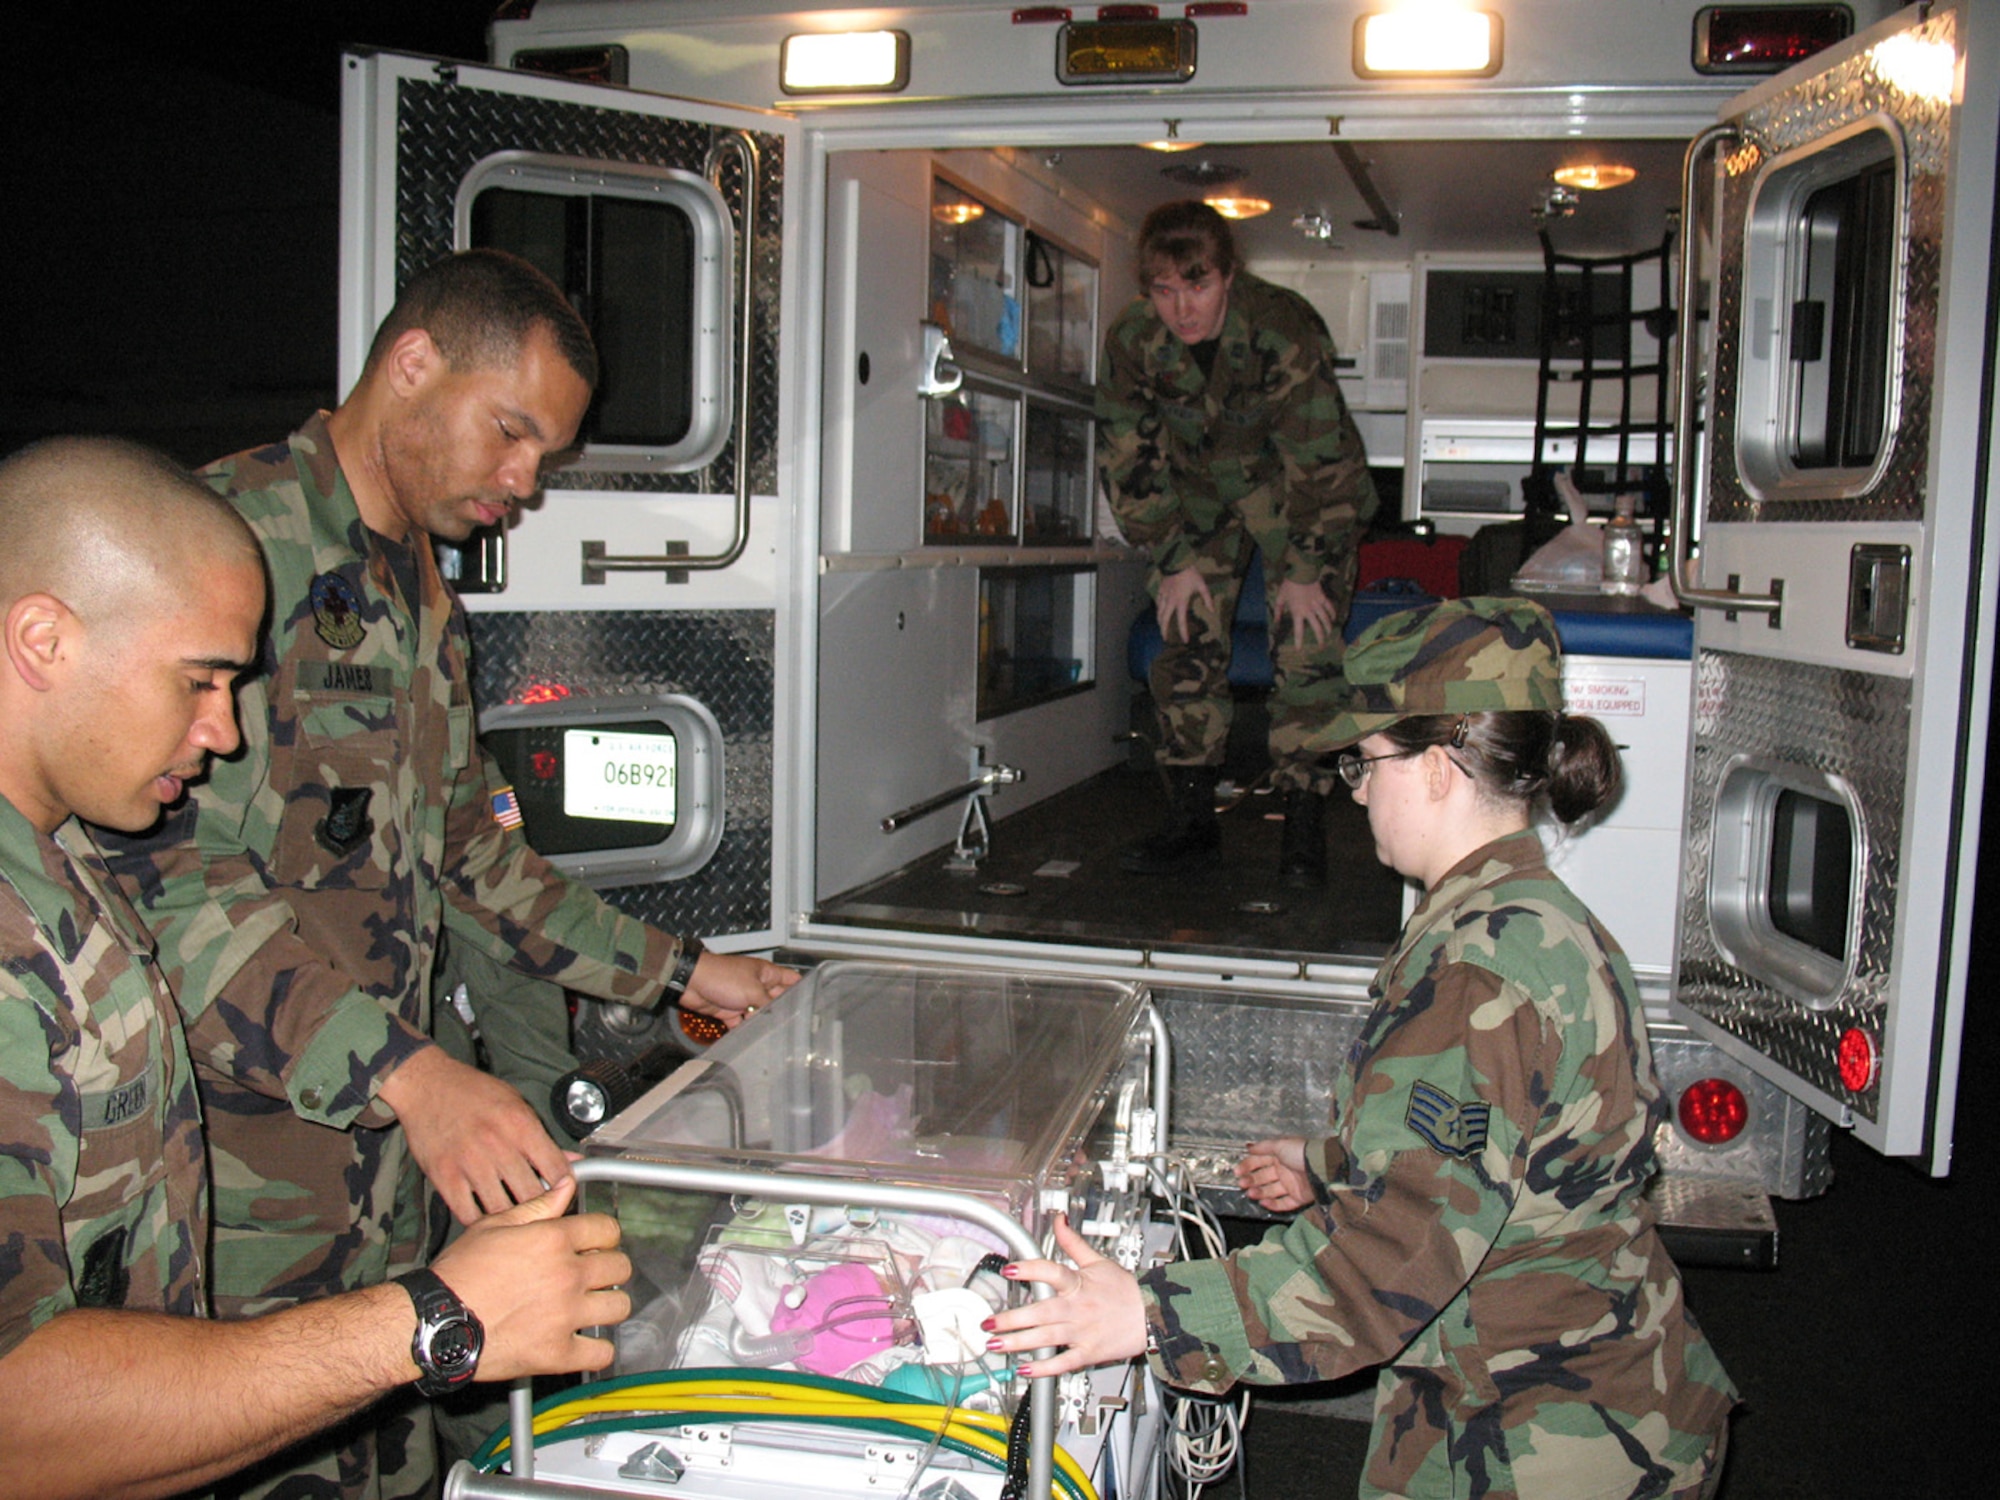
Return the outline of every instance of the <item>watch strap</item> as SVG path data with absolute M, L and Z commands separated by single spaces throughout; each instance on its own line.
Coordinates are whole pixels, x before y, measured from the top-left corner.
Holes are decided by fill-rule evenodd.
M 665 992 L 671 1001 L 678 1003 L 684 994 L 692 978 L 697 963 L 706 950 L 699 938 L 688 937 L 683 939 L 678 957 L 664 985 Z

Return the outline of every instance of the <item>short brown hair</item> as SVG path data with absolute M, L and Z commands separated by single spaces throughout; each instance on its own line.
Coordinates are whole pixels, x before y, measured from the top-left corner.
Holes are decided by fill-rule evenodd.
M 1159 269 L 1170 266 L 1183 278 L 1192 282 L 1210 271 L 1227 278 L 1238 266 L 1228 221 L 1213 208 L 1197 199 L 1166 203 L 1153 209 L 1142 223 L 1137 248 L 1136 267 L 1141 289 L 1148 287 Z
M 458 253 L 426 267 L 406 284 L 372 341 L 366 367 L 372 370 L 398 338 L 411 329 L 422 329 L 454 369 L 490 369 L 513 362 L 533 328 L 545 327 L 568 365 L 593 389 L 599 377 L 598 357 L 588 328 L 559 287 L 531 263 L 504 251 L 476 249 Z

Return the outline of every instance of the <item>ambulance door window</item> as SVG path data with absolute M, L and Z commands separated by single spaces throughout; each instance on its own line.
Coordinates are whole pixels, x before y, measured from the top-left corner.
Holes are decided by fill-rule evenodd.
M 1800 217 L 1800 296 L 1793 320 L 1790 356 L 1795 387 L 1791 462 L 1799 469 L 1870 467 L 1879 451 L 1885 426 L 1890 312 L 1896 234 L 1894 162 L 1884 161 L 1809 195 Z
M 719 196 L 703 178 L 665 169 L 584 174 L 577 163 L 525 162 L 511 155 L 471 174 L 459 199 L 463 244 L 507 250 L 532 262 L 561 287 L 590 327 L 600 361 L 599 385 L 580 432 L 592 468 L 682 470 L 708 463 L 726 440 L 729 411 L 729 219 Z

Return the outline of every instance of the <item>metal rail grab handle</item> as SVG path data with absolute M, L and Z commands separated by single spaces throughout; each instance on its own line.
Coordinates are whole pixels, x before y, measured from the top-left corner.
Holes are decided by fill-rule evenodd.
M 734 564 L 745 551 L 751 534 L 750 417 L 753 382 L 754 286 L 757 200 L 760 188 L 760 164 L 757 149 L 747 132 L 733 130 L 722 135 L 712 144 L 703 174 L 716 177 L 723 152 L 732 150 L 740 157 L 744 180 L 738 287 L 742 303 L 737 344 L 738 375 L 735 421 L 735 500 L 733 540 L 722 550 L 712 554 L 675 553 L 673 541 L 663 555 L 607 555 L 602 542 L 585 541 L 582 546 L 584 584 L 602 584 L 609 572 L 663 571 L 668 583 L 685 582 L 687 572 L 723 570 Z
M 1774 581 L 1772 594 L 1756 594 L 1699 588 L 1693 581 L 1692 544 L 1696 466 L 1692 441 L 1694 422 L 1694 367 L 1698 321 L 1696 316 L 1699 261 L 1696 208 L 1698 162 L 1722 139 L 1740 139 L 1762 148 L 1759 139 L 1741 126 L 1725 123 L 1706 128 L 1691 141 L 1684 159 L 1682 187 L 1682 242 L 1680 267 L 1678 325 L 1680 368 L 1674 424 L 1675 504 L 1672 519 L 1672 553 L 1668 576 L 1675 597 L 1683 606 L 1778 615 L 1783 605 L 1781 582 Z
M 1023 781 L 1024 774 L 1019 768 L 996 764 L 985 768 L 973 779 L 884 817 L 879 826 L 884 834 L 892 833 L 922 817 L 966 797 L 989 792 L 995 785 L 1010 785 Z

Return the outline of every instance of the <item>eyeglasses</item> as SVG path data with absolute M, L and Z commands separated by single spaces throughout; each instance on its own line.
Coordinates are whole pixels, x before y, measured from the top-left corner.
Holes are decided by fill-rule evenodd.
M 1336 758 L 1336 769 L 1343 782 L 1351 790 L 1359 790 L 1368 777 L 1370 767 L 1375 763 L 1415 757 L 1424 754 L 1424 747 L 1376 756 L 1362 756 L 1351 750 L 1340 752 Z

